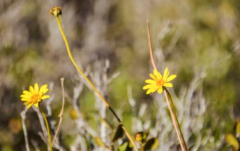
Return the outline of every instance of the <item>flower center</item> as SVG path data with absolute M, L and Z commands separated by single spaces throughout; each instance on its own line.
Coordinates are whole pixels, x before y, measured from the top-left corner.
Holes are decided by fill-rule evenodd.
M 166 82 L 162 79 L 160 79 L 156 81 L 156 85 L 159 86 L 164 86 L 162 85 Z
M 40 95 L 39 94 L 35 94 L 31 97 L 31 101 L 35 102 L 39 102 L 38 101 L 40 97 Z

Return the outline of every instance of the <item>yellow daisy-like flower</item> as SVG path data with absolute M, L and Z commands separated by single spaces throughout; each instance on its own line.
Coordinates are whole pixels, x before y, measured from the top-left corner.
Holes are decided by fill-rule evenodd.
M 19 97 L 21 97 L 21 101 L 24 101 L 24 105 L 27 105 L 27 109 L 29 109 L 33 104 L 36 107 L 38 107 L 40 102 L 42 101 L 40 100 L 46 99 L 50 97 L 49 95 L 44 95 L 47 91 L 48 93 L 48 85 L 44 85 L 40 87 L 40 90 L 38 84 L 39 83 L 35 83 L 34 88 L 31 86 L 29 87 L 29 91 L 25 90 L 24 90 L 22 95 Z
M 175 76 L 177 75 L 173 75 L 169 76 L 169 73 L 168 68 L 166 68 L 162 77 L 161 73 L 156 70 L 154 70 L 154 74 L 150 74 L 150 77 L 153 79 L 147 79 L 145 82 L 148 84 L 143 87 L 144 90 L 147 90 L 146 94 L 148 94 L 152 93 L 156 91 L 159 93 L 162 93 L 163 89 L 163 87 L 173 87 L 172 83 L 168 83 L 177 77 Z

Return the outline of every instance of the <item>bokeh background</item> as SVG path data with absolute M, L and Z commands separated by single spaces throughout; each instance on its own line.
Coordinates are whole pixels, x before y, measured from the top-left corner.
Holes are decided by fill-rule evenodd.
M 107 98 L 122 119 L 128 130 L 133 134 L 137 132 L 146 130 L 150 131 L 151 135 L 159 138 L 159 147 L 155 150 L 179 150 L 175 133 L 171 131 L 171 121 L 168 115 L 165 100 L 161 95 L 157 94 L 146 96 L 142 88 L 145 80 L 153 69 L 150 62 L 148 48 L 146 26 L 146 20 L 150 20 L 152 42 L 154 49 L 154 55 L 159 71 L 163 72 L 166 65 L 172 74 L 179 75 L 173 82 L 174 88 L 170 90 L 179 112 L 180 121 L 187 139 L 187 143 L 191 150 L 232 150 L 224 141 L 225 133 L 233 133 L 234 124 L 240 117 L 240 7 L 239 0 L 183 0 L 179 1 L 169 0 L 120 0 L 70 0 L 34 0 L 0 0 L 0 150 L 6 151 L 25 150 L 25 144 L 21 121 L 21 112 L 25 109 L 19 97 L 24 89 L 35 83 L 51 85 L 51 120 L 57 122 L 61 104 L 61 95 L 60 78 L 64 76 L 67 102 L 65 108 L 63 124 L 61 130 L 61 142 L 66 150 L 73 150 L 77 137 L 76 116 L 72 101 L 75 97 L 83 119 L 96 131 L 96 135 L 108 142 L 109 136 L 104 135 L 99 127 L 101 115 L 115 128 L 118 122 L 112 117 L 110 112 L 102 110 L 102 104 L 86 86 L 80 87 L 83 82 L 68 58 L 65 46 L 58 28 L 56 20 L 53 16 L 49 14 L 49 9 L 53 6 L 61 6 L 63 10 L 61 21 L 75 58 L 79 64 Z M 26 115 L 26 121 L 31 149 L 46 150 L 46 145 L 38 134 L 41 130 L 37 115 L 33 109 L 29 109 Z M 81 89 L 81 95 L 76 96 L 77 88 Z M 111 134 L 110 129 L 107 135 Z

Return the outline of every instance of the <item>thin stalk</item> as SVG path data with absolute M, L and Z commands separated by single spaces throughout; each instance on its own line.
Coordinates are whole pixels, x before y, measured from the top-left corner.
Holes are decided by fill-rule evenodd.
M 151 60 L 151 62 L 155 70 L 157 70 L 157 69 L 153 56 L 153 55 L 152 51 L 153 53 L 152 48 L 151 40 L 150 31 L 149 22 L 147 19 L 146 23 L 147 21 L 147 30 L 148 38 L 149 52 Z
M 141 151 L 144 151 L 144 146 L 142 142 L 140 140 Z
M 52 151 L 52 147 L 51 136 L 49 125 L 46 117 L 45 114 L 41 108 L 40 106 L 39 108 L 40 110 L 45 122 L 48 134 L 49 146 L 50 151 Z
M 64 110 L 65 102 L 65 98 L 64 83 L 64 78 L 62 78 L 60 79 L 62 91 L 62 107 L 60 112 L 58 116 L 59 118 L 59 122 L 57 127 L 56 132 L 53 139 L 52 143 L 54 144 L 55 140 L 56 142 L 57 136 L 58 134 L 62 123 Z
M 178 139 L 181 147 L 182 151 L 188 151 L 187 146 L 184 139 L 183 134 L 180 127 L 176 114 L 176 113 L 173 102 L 172 103 L 172 99 L 170 93 L 166 90 L 168 89 L 164 88 L 164 95 L 166 99 L 168 106 L 168 108 L 170 112 L 173 125 L 175 130 L 177 134 Z M 148 37 L 149 51 L 151 62 L 153 67 L 157 70 L 157 69 L 153 56 L 151 42 L 150 29 L 149 25 L 149 21 L 147 19 L 147 31 Z M 169 99 L 170 97 L 170 101 Z
M 66 37 L 61 25 L 61 22 L 59 16 L 56 17 L 58 25 L 64 41 L 65 43 L 68 54 L 71 61 L 77 70 L 83 77 L 88 83 L 99 97 L 103 102 L 106 106 L 111 112 L 118 121 L 121 125 L 122 124 L 122 127 L 125 133 L 129 139 L 130 141 L 133 145 L 136 151 L 138 151 L 137 147 L 134 142 L 133 140 L 122 123 L 119 117 L 117 115 L 113 109 L 111 108 L 109 104 L 104 98 L 93 84 L 87 77 L 83 72 L 77 65 L 71 53 L 71 51 Z
M 26 150 L 26 151 L 30 151 L 29 143 L 27 130 L 25 122 L 26 116 L 27 108 L 26 108 L 21 112 L 22 124 L 24 135 Z
M 164 96 L 165 96 L 169 111 L 170 111 L 171 117 L 174 127 L 175 130 L 177 134 L 178 140 L 179 140 L 182 151 L 186 151 L 188 150 L 181 130 L 176 114 L 172 101 L 170 94 L 167 90 L 168 89 L 164 89 Z M 170 101 L 169 99 L 170 97 Z

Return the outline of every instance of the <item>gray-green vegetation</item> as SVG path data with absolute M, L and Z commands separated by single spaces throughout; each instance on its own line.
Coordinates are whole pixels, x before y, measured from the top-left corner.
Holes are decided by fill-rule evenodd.
M 62 24 L 77 64 L 83 69 L 121 118 L 124 124 L 132 135 L 143 131 L 148 132 L 148 139 L 156 137 L 158 146 L 154 149 L 159 151 L 181 150 L 173 128 L 164 97 L 158 94 L 146 95 L 142 88 L 145 84 L 144 81 L 153 70 L 149 58 L 146 19 L 150 21 L 153 51 L 157 67 L 161 73 L 168 67 L 173 74 L 177 74 L 177 78 L 173 81 L 174 88 L 170 89 L 178 114 L 179 119 L 189 150 L 194 151 L 225 151 L 237 149 L 235 137 L 239 137 L 238 133 L 234 133 L 234 126 L 240 115 L 240 6 L 239 0 L 184 0 L 180 1 L 152 0 L 147 1 L 141 0 L 106 0 L 62 1 L 22 0 L 15 1 L 7 0 L 0 0 L 0 150 L 7 151 L 26 150 L 21 117 L 24 107 L 19 97 L 23 90 L 37 82 L 41 84 L 49 83 L 51 98 L 42 103 L 53 129 L 57 127 L 58 115 L 61 109 L 62 100 L 60 81 L 61 76 L 65 79 L 66 102 L 60 134 L 55 149 L 72 150 L 106 150 L 106 145 L 110 147 L 114 131 L 118 126 L 117 122 L 107 109 L 103 105 L 76 71 L 67 56 L 67 52 L 55 19 L 49 13 L 49 9 L 53 6 L 61 6 L 64 12 L 62 16 Z M 47 138 L 39 121 L 37 112 L 29 108 L 25 121 L 31 150 L 47 150 Z M 128 147 L 124 141 L 124 136 L 115 142 L 115 146 L 121 146 L 121 150 Z M 225 136 L 228 132 L 227 139 L 229 143 L 225 143 Z M 230 144 L 234 144 L 232 149 Z

